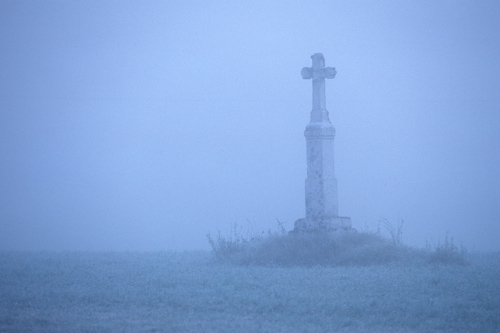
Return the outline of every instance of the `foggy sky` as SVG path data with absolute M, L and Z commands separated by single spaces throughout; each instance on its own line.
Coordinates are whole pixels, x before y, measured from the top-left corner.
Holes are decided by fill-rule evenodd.
M 235 223 L 255 231 L 275 229 L 279 219 L 290 230 L 295 220 L 305 216 L 304 189 L 306 170 L 304 130 L 311 110 L 311 81 L 301 79 L 300 70 L 311 65 L 311 54 L 323 52 L 327 65 L 337 68 L 337 76 L 326 83 L 328 112 L 336 130 L 335 153 L 340 215 L 352 217 L 353 228 L 375 230 L 381 217 L 395 224 L 403 218 L 403 243 L 420 247 L 443 240 L 447 233 L 470 250 L 500 250 L 500 1 L 308 1 L 300 2 L 238 1 L 0 1 L 0 250 L 182 250 L 209 249 L 205 234 L 225 231 Z

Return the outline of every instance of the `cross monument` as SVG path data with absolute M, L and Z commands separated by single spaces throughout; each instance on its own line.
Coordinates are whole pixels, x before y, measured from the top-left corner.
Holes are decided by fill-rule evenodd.
M 307 177 L 305 183 L 305 193 L 306 217 L 296 221 L 294 232 L 311 231 L 334 231 L 351 228 L 351 218 L 338 216 L 338 205 L 337 182 L 334 173 L 334 145 L 335 129 L 331 123 L 326 109 L 325 86 L 325 79 L 333 79 L 336 74 L 335 68 L 325 66 L 325 60 L 321 53 L 312 54 L 312 67 L 306 67 L 301 70 L 302 79 L 312 79 L 312 110 L 310 116 L 310 121 L 305 130 L 307 157 Z

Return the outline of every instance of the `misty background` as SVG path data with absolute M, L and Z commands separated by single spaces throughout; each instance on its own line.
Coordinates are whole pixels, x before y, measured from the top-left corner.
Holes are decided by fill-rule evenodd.
M 301 2 L 269 1 L 0 1 L 0 250 L 209 250 L 206 233 L 226 232 L 234 222 L 256 232 L 276 228 L 278 219 L 290 230 L 295 220 L 305 216 L 304 187 L 306 168 L 304 131 L 311 109 L 311 81 L 300 78 L 301 67 L 311 66 L 311 54 L 323 52 L 327 65 L 337 68 L 337 78 L 326 81 L 327 107 L 336 130 L 335 153 L 340 215 L 352 217 L 353 228 L 375 230 L 381 217 L 395 224 L 403 218 L 403 243 L 420 247 L 443 240 L 447 233 L 470 250 L 500 250 L 500 1 L 307 1 Z

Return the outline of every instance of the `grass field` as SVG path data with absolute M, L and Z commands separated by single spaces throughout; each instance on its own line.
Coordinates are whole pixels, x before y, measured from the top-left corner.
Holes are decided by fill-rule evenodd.
M 0 332 L 61 332 L 84 331 L 91 332 L 114 331 L 137 332 L 319 332 L 335 331 L 402 332 L 412 331 L 479 332 L 500 332 L 500 254 L 468 254 L 468 266 L 427 264 L 411 265 L 392 264 L 360 267 L 274 267 L 221 265 L 212 263 L 208 252 L 181 253 L 89 253 L 0 253 Z

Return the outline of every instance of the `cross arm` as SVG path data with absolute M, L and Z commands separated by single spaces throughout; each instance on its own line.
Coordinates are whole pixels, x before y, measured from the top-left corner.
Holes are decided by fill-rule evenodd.
M 303 79 L 311 79 L 313 76 L 313 68 L 308 67 L 304 67 L 301 71 L 301 75 Z
M 301 72 L 301 75 L 303 79 L 319 79 L 323 78 L 332 79 L 336 76 L 336 72 L 335 68 L 331 67 L 327 67 L 319 68 L 315 69 L 310 67 L 304 67 Z

